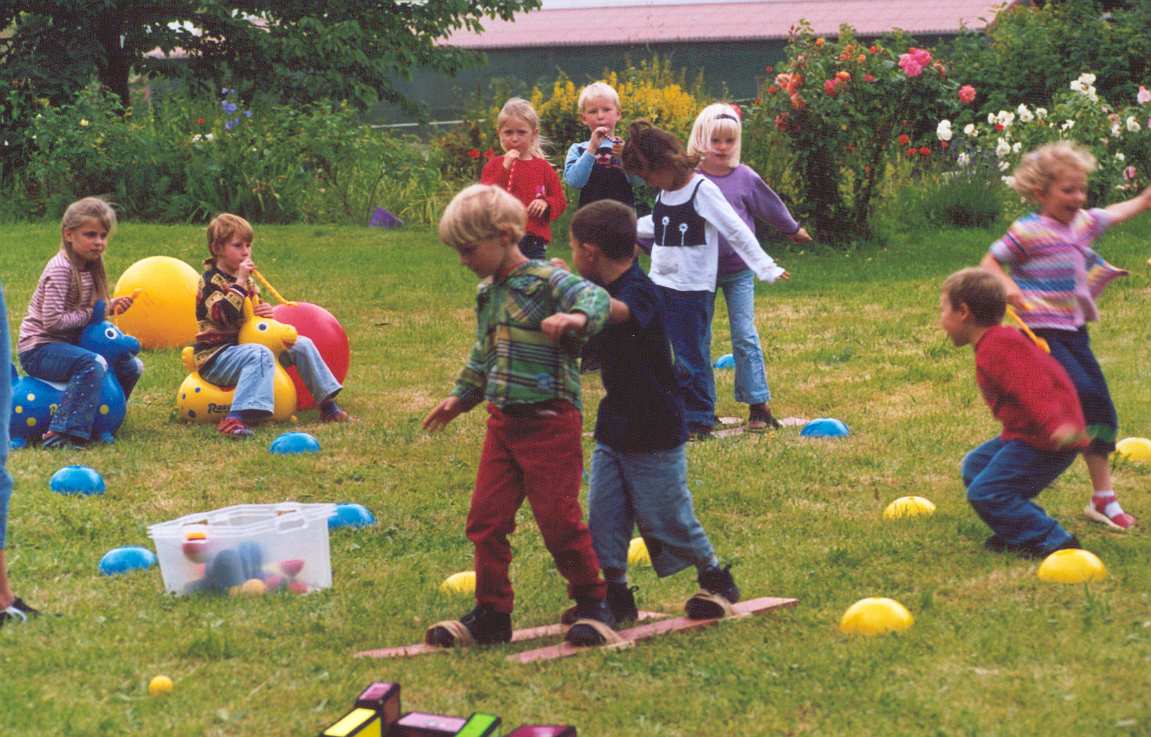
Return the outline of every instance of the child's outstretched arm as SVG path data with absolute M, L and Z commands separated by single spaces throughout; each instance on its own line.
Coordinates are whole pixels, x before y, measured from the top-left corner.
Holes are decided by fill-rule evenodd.
M 459 397 L 453 395 L 440 402 L 423 420 L 421 424 L 422 428 L 430 432 L 436 432 L 444 427 L 464 411 Z
M 1118 223 L 1126 221 L 1151 208 L 1151 185 L 1139 194 L 1128 200 L 1111 205 L 1105 208 L 1113 223 Z
M 780 197 L 759 175 L 755 174 L 753 188 L 748 199 L 748 210 L 755 219 L 767 223 L 781 232 L 787 235 L 789 239 L 796 243 L 805 243 L 813 240 L 807 232 L 794 218 Z
M 600 333 L 608 319 L 610 297 L 604 289 L 571 273 L 556 269 L 548 279 L 557 313 L 580 313 L 586 318 L 586 322 L 579 331 L 584 337 Z M 567 330 L 576 326 L 568 324 Z
M 980 267 L 996 276 L 1001 282 L 1005 291 L 1005 297 L 1008 304 L 1020 310 L 1027 310 L 1029 306 L 1019 287 L 991 252 L 987 252 L 981 260 Z
M 791 278 L 789 272 L 775 263 L 771 256 L 765 252 L 755 236 L 731 206 L 718 187 L 706 179 L 698 190 L 696 196 L 696 208 L 698 213 L 714 227 L 743 259 L 760 280 L 770 283 Z

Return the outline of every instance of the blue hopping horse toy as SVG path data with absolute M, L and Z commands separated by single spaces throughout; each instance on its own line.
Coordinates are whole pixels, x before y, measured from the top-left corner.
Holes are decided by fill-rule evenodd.
M 142 347 L 136 338 L 124 333 L 114 324 L 106 319 L 106 303 L 100 299 L 94 306 L 91 319 L 81 332 L 78 345 L 101 356 L 107 363 L 108 368 L 102 381 L 100 402 L 90 437 L 105 443 L 114 443 L 114 434 L 123 422 L 126 412 L 126 397 L 115 371 L 110 368 L 127 357 L 135 357 Z M 10 420 L 11 445 L 15 448 L 25 447 L 29 442 L 37 441 L 47 432 L 52 414 L 57 410 L 67 385 L 62 383 L 50 382 L 29 376 L 19 378 L 15 366 L 12 366 L 12 412 Z

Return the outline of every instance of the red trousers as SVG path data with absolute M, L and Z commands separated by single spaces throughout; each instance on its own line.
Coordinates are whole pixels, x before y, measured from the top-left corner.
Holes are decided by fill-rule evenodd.
M 476 602 L 510 614 L 514 607 L 514 595 L 509 575 L 512 555 L 508 537 L 515 529 L 515 515 L 526 497 L 559 572 L 567 579 L 570 598 L 604 599 L 606 587 L 578 499 L 582 474 L 581 416 L 579 410 L 566 401 L 553 401 L 544 404 L 509 408 L 508 413 L 489 403 L 488 427 L 467 522 L 467 536 L 475 545 Z

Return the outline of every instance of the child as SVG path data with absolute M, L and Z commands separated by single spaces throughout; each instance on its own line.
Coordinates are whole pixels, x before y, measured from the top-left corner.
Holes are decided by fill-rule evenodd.
M 546 159 L 542 146 L 538 116 L 529 102 L 520 98 L 511 98 L 505 104 L 497 117 L 497 128 L 504 155 L 492 158 L 485 166 L 481 174 L 481 183 L 498 186 L 514 195 L 527 209 L 528 217 L 525 234 L 519 245 L 521 252 L 530 259 L 545 259 L 546 248 L 551 239 L 551 222 L 560 217 L 567 204 L 558 176 Z
M 963 460 L 962 475 L 970 504 L 994 532 L 984 545 L 995 552 L 1009 551 L 1042 558 L 1058 549 L 1079 547 L 1079 541 L 1031 500 L 1072 464 L 1077 454 L 1075 447 L 1086 445 L 1084 421 L 1072 381 L 1060 365 L 1020 332 L 1000 325 L 1005 312 L 1005 293 L 999 281 L 987 271 L 971 267 L 952 274 L 943 284 L 940 302 L 940 325 L 956 346 L 974 346 L 977 381 L 984 398 L 1003 427 L 1002 433 L 969 452 Z
M 5 554 L 8 509 L 12 488 L 12 478 L 5 468 L 9 449 L 9 426 L 8 419 L 11 415 L 11 362 L 7 311 L 2 288 L 0 288 L 0 369 L 0 419 L 0 503 L 0 628 L 9 621 L 22 622 L 39 613 L 14 594 L 8 581 Z
M 689 433 L 695 440 L 710 437 L 715 421 L 715 386 L 710 357 L 711 323 L 718 264 L 718 238 L 722 234 L 758 277 L 770 283 L 790 277 L 786 270 L 778 266 L 761 248 L 753 233 L 734 211 L 717 186 L 694 171 L 699 157 L 686 155 L 675 137 L 643 120 L 632 123 L 622 156 L 627 171 L 643 178 L 649 186 L 659 189 L 653 213 L 638 220 L 637 237 L 653 239 L 650 278 L 660 287 L 666 306 L 666 325 L 684 398 Z
M 694 564 L 702 591 L 689 598 L 684 608 L 691 618 L 709 618 L 727 615 L 741 594 L 728 569 L 721 568 L 707 536 L 693 510 L 691 494 L 687 486 L 685 445 L 688 435 L 664 325 L 663 301 L 657 288 L 635 260 L 635 214 L 627 205 L 604 199 L 578 210 L 571 222 L 572 257 L 579 274 L 606 289 L 611 297 L 611 318 L 601 337 L 601 373 L 606 393 L 599 406 L 590 476 L 589 521 L 593 542 L 607 581 L 607 601 L 617 621 L 637 619 L 636 603 L 627 581 L 627 553 L 632 530 L 637 524 L 648 545 L 656 573 L 663 578 Z
M 1113 277 L 1126 274 L 1103 261 L 1090 246 L 1112 224 L 1123 222 L 1151 207 L 1151 187 L 1129 200 L 1101 209 L 1085 209 L 1087 175 L 1096 168 L 1095 158 L 1086 150 L 1071 142 L 1057 142 L 1028 153 L 1014 172 L 1013 187 L 1022 195 L 1038 203 L 1040 211 L 1016 220 L 1003 238 L 995 242 L 980 264 L 1001 279 L 1008 303 L 1019 309 L 1023 321 L 1050 345 L 1051 355 L 1065 368 L 1077 390 L 1092 442 L 1083 454 L 1095 493 L 1083 512 L 1088 518 L 1121 532 L 1134 526 L 1137 520 L 1122 509 L 1114 492 L 1108 457 L 1115 448 L 1118 421 L 1105 379 L 1090 346 L 1087 322 L 1099 319 L 1095 298 Z M 1011 268 L 1009 277 L 1003 266 Z
M 726 103 L 715 103 L 702 110 L 694 123 L 687 147 L 687 154 L 701 156 L 699 172 L 718 187 L 743 222 L 754 232 L 756 220 L 764 221 L 783 232 L 795 243 L 809 242 L 812 238 L 793 218 L 780 198 L 752 168 L 740 163 L 741 143 L 741 124 L 738 112 Z M 771 396 L 765 373 L 765 361 L 755 323 L 755 276 L 722 234 L 719 239 L 717 287 L 722 288 L 727 306 L 735 365 L 735 401 L 750 405 L 747 430 L 755 432 L 781 427 L 768 408 Z
M 604 199 L 615 200 L 632 207 L 635 201 L 631 180 L 625 172 L 618 157 L 623 145 L 615 136 L 615 127 L 622 115 L 617 91 L 604 82 L 596 82 L 585 86 L 578 97 L 578 106 L 581 118 L 590 131 L 589 141 L 574 144 L 569 148 L 564 165 L 564 180 L 569 186 L 580 190 L 579 207 Z
M 272 306 L 258 301 L 258 292 L 250 276 L 257 269 L 251 258 L 254 234 L 251 226 L 244 218 L 223 212 L 208 224 L 207 234 L 210 257 L 203 262 L 206 268 L 197 286 L 196 313 L 198 328 L 194 350 L 196 368 L 205 380 L 219 386 L 235 386 L 230 412 L 216 425 L 219 432 L 233 439 L 247 438 L 254 434 L 247 424 L 271 416 L 274 405 L 274 354 L 265 346 L 257 344 L 238 344 L 238 334 L 244 319 L 244 300 L 252 299 L 254 315 L 272 317 Z M 290 363 L 296 366 L 305 385 L 318 401 L 322 422 L 348 422 L 351 418 L 334 400 L 342 387 L 332 374 L 311 340 L 301 334 L 287 352 Z
M 512 556 L 508 537 L 515 527 L 515 515 L 526 496 L 545 542 L 576 603 L 577 619 L 565 638 L 576 645 L 596 645 L 616 639 L 612 614 L 604 601 L 605 587 L 587 526 L 582 522 L 579 497 L 582 468 L 580 386 L 575 364 L 579 341 L 568 337 L 599 332 L 607 317 L 609 297 L 603 290 L 549 264 L 528 260 L 518 247 L 527 217 L 521 202 L 500 188 L 474 184 L 456 195 L 446 209 L 439 225 L 439 238 L 457 250 L 460 262 L 482 279 L 477 298 L 477 338 L 450 397 L 438 404 L 423 421 L 423 427 L 434 432 L 486 399 L 488 427 L 467 521 L 467 536 L 475 545 L 476 607 L 457 621 L 439 622 L 427 630 L 426 643 L 443 647 L 509 642 L 514 596 L 508 573 Z
M 118 221 L 110 204 L 90 196 L 72 203 L 62 217 L 60 250 L 44 267 L 19 329 L 18 350 L 20 364 L 28 374 L 42 380 L 66 383 L 67 388 L 43 438 L 43 448 L 81 448 L 89 442 L 100 399 L 100 387 L 107 369 L 114 370 L 128 398 L 143 372 L 143 362 L 134 356 L 109 367 L 105 359 L 76 345 L 80 332 L 91 321 L 93 305 L 99 300 L 108 301 L 108 314 L 119 314 L 132 305 L 132 298 L 126 296 L 109 300 L 108 286 L 102 257 Z

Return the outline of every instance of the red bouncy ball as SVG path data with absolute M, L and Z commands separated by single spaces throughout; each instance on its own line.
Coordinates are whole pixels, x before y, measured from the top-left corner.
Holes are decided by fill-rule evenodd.
M 293 304 L 278 304 L 273 309 L 273 316 L 278 321 L 295 327 L 299 334 L 311 339 L 336 379 L 342 383 L 346 377 L 350 362 L 350 349 L 347 335 L 338 320 L 324 308 L 308 302 L 297 302 Z M 315 406 L 315 401 L 304 385 L 296 368 L 292 366 L 287 369 L 297 390 L 298 409 L 307 409 Z

